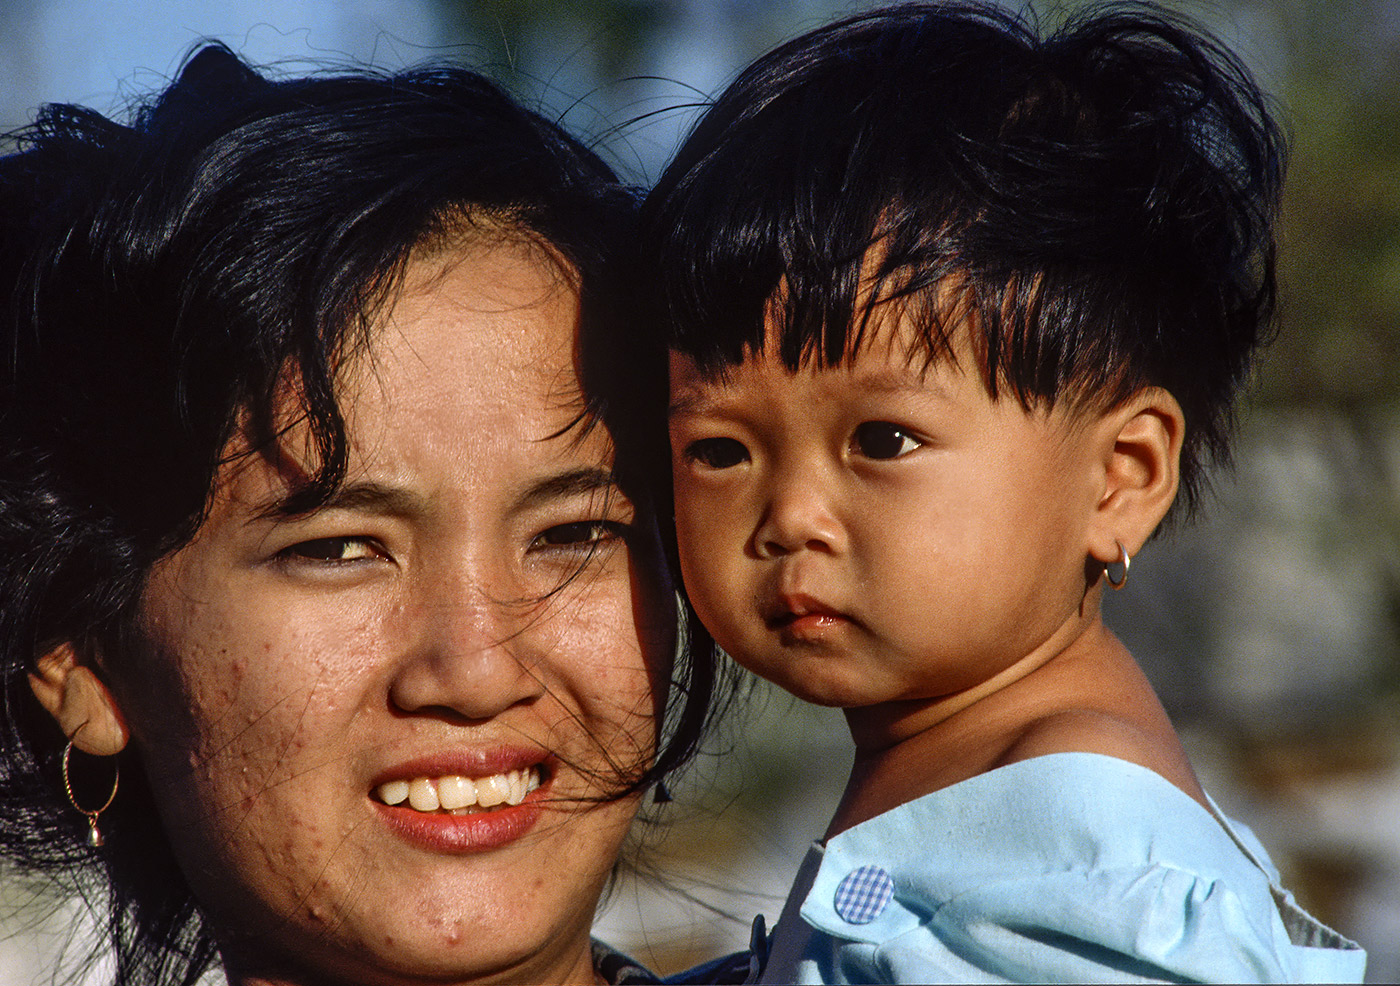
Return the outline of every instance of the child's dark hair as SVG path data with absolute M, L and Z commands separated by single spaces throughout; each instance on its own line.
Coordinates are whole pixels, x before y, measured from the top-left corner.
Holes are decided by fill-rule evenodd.
M 1275 295 L 1273 227 L 1282 183 L 1285 142 L 1267 100 L 1241 62 L 1197 26 L 1145 4 L 1098 5 L 1043 37 L 1034 18 L 987 3 L 910 3 L 851 17 L 789 42 L 751 65 L 706 112 L 643 208 L 649 255 L 655 257 L 666 344 L 715 372 L 764 349 L 766 315 L 776 321 L 781 359 L 789 367 L 838 364 L 858 351 L 881 301 L 895 300 L 922 333 L 926 359 L 953 358 L 956 333 L 967 324 L 984 383 L 995 397 L 1009 390 L 1026 408 L 1057 403 L 1107 409 L 1149 384 L 1170 390 L 1186 413 L 1180 500 L 1189 512 L 1199 500 L 1206 463 L 1227 457 L 1232 404 L 1257 347 L 1271 332 Z

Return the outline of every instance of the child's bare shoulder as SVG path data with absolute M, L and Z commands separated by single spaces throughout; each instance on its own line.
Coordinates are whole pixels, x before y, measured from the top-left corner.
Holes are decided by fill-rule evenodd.
M 1030 723 L 1008 747 L 1000 759 L 999 766 L 1056 753 L 1081 752 L 1106 755 L 1137 764 L 1158 774 L 1204 805 L 1205 796 L 1186 755 L 1169 724 L 1156 722 L 1102 708 L 1073 708 L 1052 713 Z

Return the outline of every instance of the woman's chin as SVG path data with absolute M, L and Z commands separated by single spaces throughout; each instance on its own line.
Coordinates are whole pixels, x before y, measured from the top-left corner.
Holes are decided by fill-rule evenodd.
M 379 984 L 492 981 L 572 982 L 582 961 L 584 979 L 592 973 L 589 940 L 593 908 L 577 904 L 599 898 L 634 808 L 632 799 L 596 805 L 561 801 L 545 787 L 520 804 L 454 815 L 372 802 L 364 819 L 316 864 L 313 886 L 282 884 L 271 910 L 247 911 L 248 894 L 226 885 L 209 917 L 211 926 L 238 927 L 221 945 L 232 984 L 292 981 Z M 291 852 L 305 863 L 327 839 L 313 837 Z M 270 889 L 271 873 L 245 873 L 245 881 Z
M 291 982 L 327 982 L 373 986 L 395 986 L 399 984 L 491 982 L 585 982 L 592 976 L 588 928 L 555 927 L 559 914 L 531 908 L 514 895 L 498 893 L 494 910 L 474 895 L 470 899 L 436 898 L 406 894 L 395 915 L 344 914 L 340 920 L 309 921 L 305 913 L 297 923 L 285 923 L 276 935 L 261 931 L 220 945 L 230 986 Z

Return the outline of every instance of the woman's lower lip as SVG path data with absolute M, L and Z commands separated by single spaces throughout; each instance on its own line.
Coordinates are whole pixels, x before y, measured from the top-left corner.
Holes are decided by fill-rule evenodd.
M 441 812 L 420 812 L 405 805 L 391 806 L 378 802 L 373 802 L 391 831 L 408 842 L 420 848 L 439 853 L 468 853 L 489 851 L 506 845 L 525 835 L 538 821 L 544 809 L 544 799 L 534 797 L 517 806 L 503 805 L 492 809 L 457 815 Z

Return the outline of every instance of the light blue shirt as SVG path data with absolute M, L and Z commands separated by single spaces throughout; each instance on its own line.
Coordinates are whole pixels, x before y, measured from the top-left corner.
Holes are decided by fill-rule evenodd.
M 1095 754 L 1064 753 L 1018 762 L 922 797 L 812 846 L 779 922 L 760 983 L 1091 982 L 1361 982 L 1366 958 L 1360 947 L 1308 916 L 1278 884 L 1278 873 L 1250 831 L 1207 810 L 1161 776 L 1134 764 Z

